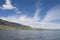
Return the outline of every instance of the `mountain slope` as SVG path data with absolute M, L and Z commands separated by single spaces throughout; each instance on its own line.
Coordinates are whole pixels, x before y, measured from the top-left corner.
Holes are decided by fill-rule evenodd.
M 10 28 L 21 29 L 28 29 L 26 28 L 30 29 L 31 27 L 24 25 L 12 22 L 7 21 L 0 19 L 0 28 L 4 27 L 3 28 L 3 29 L 6 28 Z

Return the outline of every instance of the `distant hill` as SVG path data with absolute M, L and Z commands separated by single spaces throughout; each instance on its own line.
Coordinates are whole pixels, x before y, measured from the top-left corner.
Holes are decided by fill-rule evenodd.
M 31 27 L 24 25 L 12 22 L 11 22 L 4 20 L 0 19 L 0 27 L 5 26 L 4 28 L 7 26 L 12 28 L 13 27 L 22 29 L 20 28 L 31 28 Z

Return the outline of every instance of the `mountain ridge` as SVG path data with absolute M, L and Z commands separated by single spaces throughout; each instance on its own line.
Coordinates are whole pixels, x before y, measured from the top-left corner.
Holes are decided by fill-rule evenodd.
M 32 28 L 30 26 L 24 25 L 18 23 L 6 21 L 7 20 L 0 19 L 0 28 L 1 26 L 2 25 L 10 27 L 22 28 Z

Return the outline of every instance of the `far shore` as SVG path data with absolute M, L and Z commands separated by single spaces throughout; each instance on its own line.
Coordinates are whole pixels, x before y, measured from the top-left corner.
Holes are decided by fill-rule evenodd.
M 5 26 L 7 27 L 0 27 L 0 30 L 60 30 L 60 29 L 54 29 L 42 28 L 22 28 L 18 27 L 20 28 L 13 27 L 9 27 Z

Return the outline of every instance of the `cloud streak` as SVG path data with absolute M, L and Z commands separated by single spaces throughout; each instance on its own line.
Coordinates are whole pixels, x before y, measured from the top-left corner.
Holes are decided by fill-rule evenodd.
M 46 15 L 44 20 L 47 21 L 59 20 L 60 20 L 60 5 L 56 5 L 56 6 L 50 9 L 47 13 L 47 15 Z

